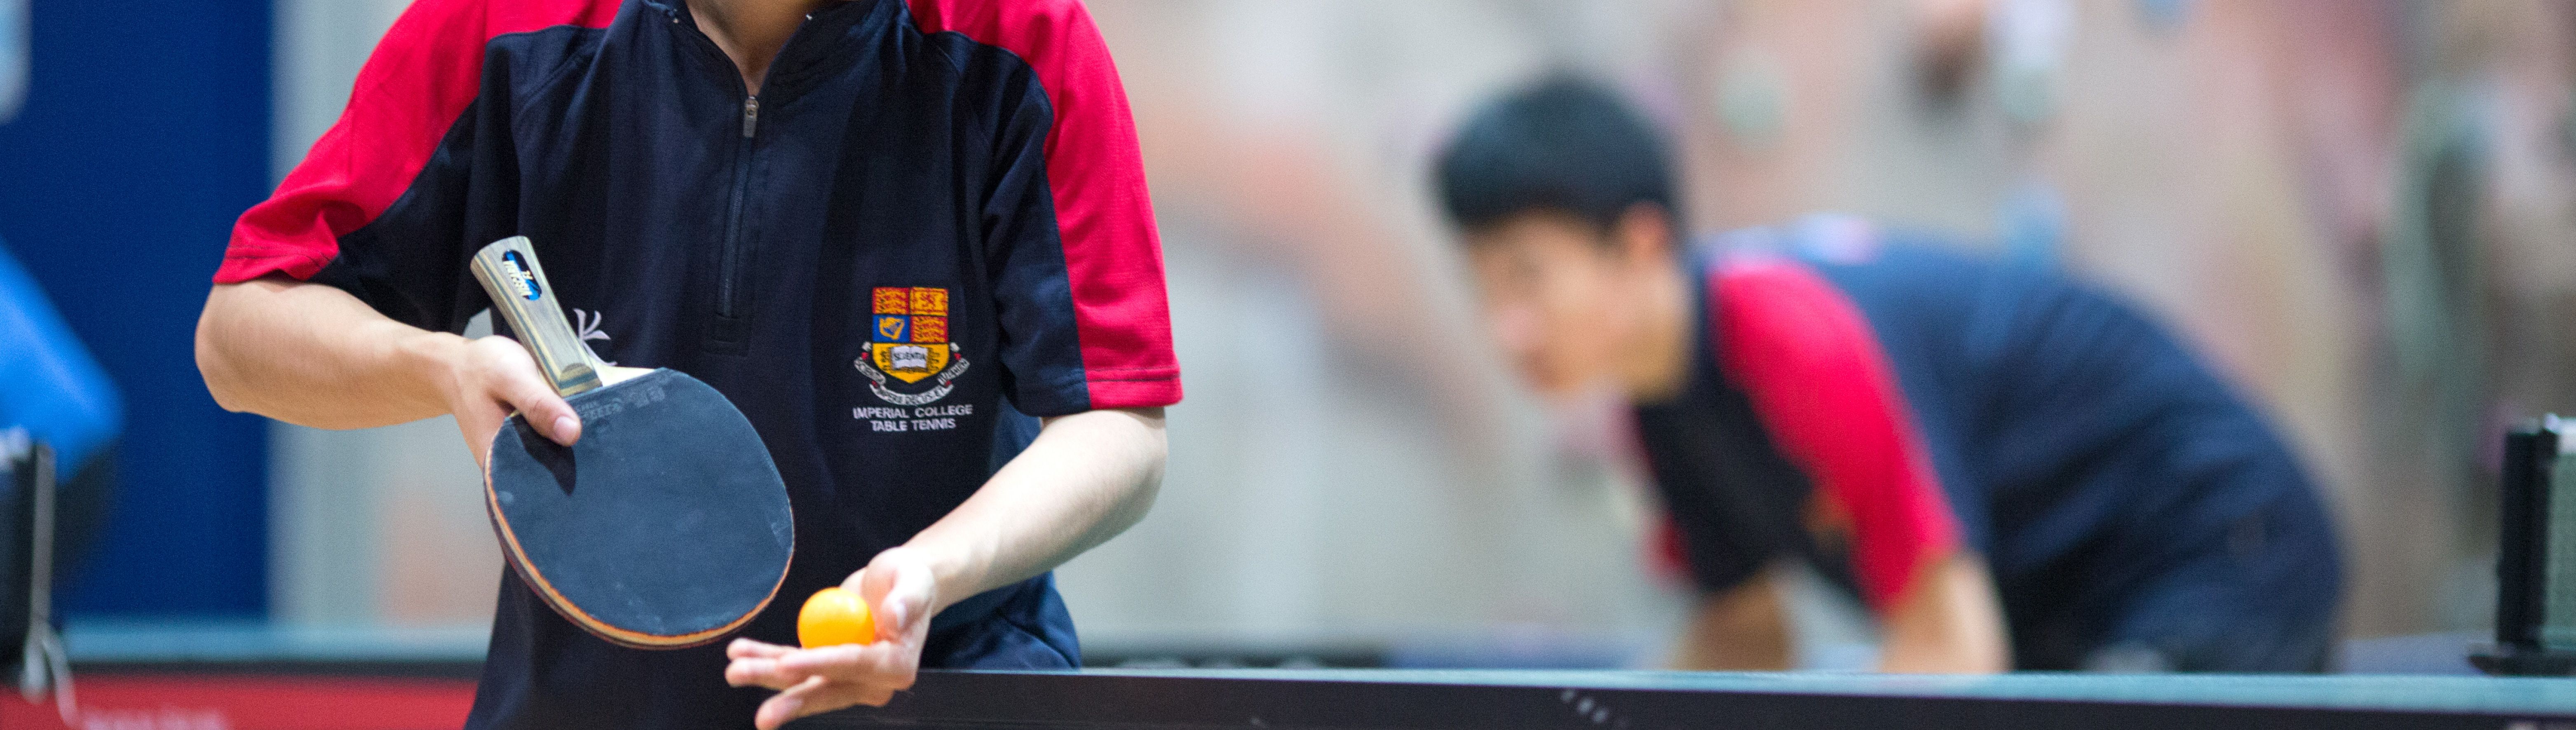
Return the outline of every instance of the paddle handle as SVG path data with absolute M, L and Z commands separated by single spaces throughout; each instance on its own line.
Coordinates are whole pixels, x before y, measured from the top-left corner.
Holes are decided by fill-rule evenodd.
M 600 387 L 603 366 L 569 325 L 535 255 L 529 238 L 514 236 L 490 243 L 474 255 L 470 268 L 491 299 L 492 310 L 505 320 L 561 395 L 568 396 Z

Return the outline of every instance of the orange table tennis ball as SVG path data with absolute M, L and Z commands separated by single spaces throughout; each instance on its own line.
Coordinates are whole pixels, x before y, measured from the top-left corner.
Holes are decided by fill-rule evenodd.
M 875 625 L 870 608 L 859 594 L 837 587 L 828 587 L 814 593 L 802 606 L 798 619 L 798 638 L 804 649 L 849 644 L 870 644 L 876 639 Z

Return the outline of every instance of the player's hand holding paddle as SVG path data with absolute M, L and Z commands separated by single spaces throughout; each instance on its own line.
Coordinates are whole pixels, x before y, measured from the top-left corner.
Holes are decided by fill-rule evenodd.
M 449 362 L 448 381 L 441 385 L 467 444 L 472 445 L 477 464 L 488 469 L 489 445 L 513 412 L 530 415 L 526 419 L 535 430 L 557 444 L 569 446 L 578 440 L 582 429 L 578 415 L 540 371 L 528 351 L 512 338 L 494 335 L 474 340 Z
M 844 582 L 843 589 L 856 592 L 872 611 L 876 634 L 873 643 L 794 648 L 738 638 L 728 646 L 727 682 L 735 686 L 760 686 L 781 691 L 760 705 L 754 721 L 761 730 L 771 730 L 793 719 L 861 704 L 880 706 L 914 683 L 933 608 L 939 604 L 934 570 L 916 550 L 899 547 L 880 553 L 870 564 Z

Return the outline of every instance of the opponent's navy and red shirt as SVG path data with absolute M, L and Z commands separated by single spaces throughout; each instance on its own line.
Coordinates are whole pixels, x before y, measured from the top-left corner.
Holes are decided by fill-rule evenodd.
M 2048 272 L 1981 260 L 1929 241 L 1903 241 L 1855 218 L 1819 215 L 1788 226 L 1731 232 L 1695 247 L 1690 259 L 1701 322 L 1691 379 L 1682 396 L 1636 408 L 1639 437 L 1671 517 L 1667 547 L 1706 591 L 1739 586 L 1777 558 L 1802 558 L 1883 614 L 1935 563 L 1965 552 L 1985 559 L 1995 578 L 2019 669 L 2102 667 L 2312 671 L 2323 658 L 2340 580 L 2333 532 L 2313 489 L 2286 447 L 2224 384 L 2158 327 L 2128 307 Z
M 1096 27 L 1075 1 L 861 0 L 831 4 L 809 16 L 774 60 L 756 97 L 679 0 L 418 0 L 397 21 L 362 71 L 347 110 L 272 197 L 241 216 L 217 282 L 279 276 L 339 286 L 397 321 L 454 332 L 487 303 L 465 270 L 471 253 L 499 237 L 530 236 L 584 339 L 607 361 L 685 371 L 727 394 L 756 426 L 786 481 L 797 516 L 798 554 L 780 595 L 801 597 L 838 581 L 952 510 L 1034 437 L 1037 417 L 1173 404 L 1181 397 L 1156 234 L 1125 96 Z M 747 725 L 764 690 L 725 687 L 721 645 L 657 652 L 619 648 L 578 631 L 505 576 L 489 656 L 469 727 L 695 727 Z M 1079 661 L 1071 622 L 1046 576 L 964 601 L 935 618 L 928 667 L 1071 667 Z M 793 643 L 796 600 L 777 601 L 743 632 L 771 643 Z

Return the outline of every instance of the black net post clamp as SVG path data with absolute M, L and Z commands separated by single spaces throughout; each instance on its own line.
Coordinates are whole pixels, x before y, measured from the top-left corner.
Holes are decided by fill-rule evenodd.
M 2565 676 L 2576 673 L 2576 440 L 2567 433 L 2576 423 L 2550 414 L 2507 433 L 2501 471 L 2499 548 L 2497 559 L 2498 596 L 2494 643 L 2474 648 L 2468 660 L 2481 671 L 2497 675 Z
M 0 428 L 0 462 L 8 466 L 11 479 L 26 489 L 27 574 L 28 622 L 20 658 L 19 693 L 32 704 L 50 692 L 66 724 L 76 723 L 77 711 L 67 653 L 59 635 L 54 631 L 51 616 L 54 559 L 57 475 L 54 450 L 46 443 L 33 439 L 23 427 Z

